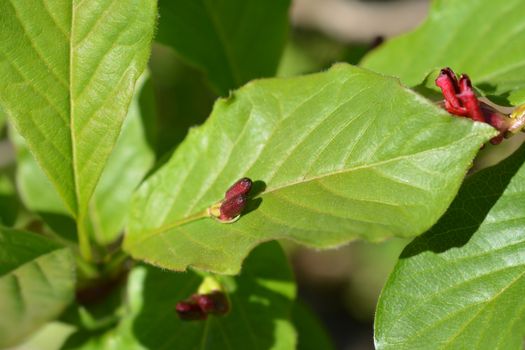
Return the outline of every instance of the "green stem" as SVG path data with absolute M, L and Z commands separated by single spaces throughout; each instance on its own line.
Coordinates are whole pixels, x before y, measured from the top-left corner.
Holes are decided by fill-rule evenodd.
M 93 260 L 93 257 L 89 238 L 89 234 L 87 231 L 85 223 L 84 215 L 80 215 L 77 219 L 77 229 L 79 242 L 79 246 L 80 254 L 85 261 L 90 262 Z

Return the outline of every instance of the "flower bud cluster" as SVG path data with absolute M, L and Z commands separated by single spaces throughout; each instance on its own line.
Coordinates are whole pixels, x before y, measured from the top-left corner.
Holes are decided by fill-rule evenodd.
M 450 113 L 459 116 L 466 117 L 479 122 L 483 122 L 488 124 L 500 131 L 500 134 L 490 140 L 492 144 L 497 144 L 501 143 L 504 137 L 507 137 L 516 132 L 517 127 L 523 124 L 523 116 L 517 117 L 510 117 L 488 104 L 478 99 L 472 86 L 470 78 L 466 74 L 462 74 L 458 79 L 452 69 L 448 68 L 442 68 L 435 82 L 441 90 L 444 97 L 444 108 Z

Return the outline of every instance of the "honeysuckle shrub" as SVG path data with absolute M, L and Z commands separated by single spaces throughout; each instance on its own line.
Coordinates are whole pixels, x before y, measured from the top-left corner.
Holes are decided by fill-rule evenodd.
M 40 347 L 39 336 L 51 331 L 55 348 L 70 349 L 247 349 L 328 349 L 332 345 L 310 314 L 297 300 L 293 275 L 279 240 L 289 240 L 318 249 L 329 249 L 357 239 L 379 241 L 392 237 L 415 238 L 404 250 L 379 299 L 375 323 L 375 344 L 378 349 L 521 349 L 525 324 L 522 297 L 525 291 L 525 152 L 522 146 L 512 156 L 487 169 L 468 175 L 475 156 L 499 131 L 487 123 L 451 115 L 440 106 L 439 90 L 433 83 L 436 70 L 445 67 L 470 74 L 477 95 L 513 107 L 525 103 L 525 1 L 500 2 L 483 0 L 434 0 L 428 19 L 416 31 L 388 41 L 368 54 L 359 66 L 339 63 L 324 71 L 288 78 L 274 78 L 288 35 L 289 0 L 158 0 L 42 0 L 32 1 L 4 0 L 0 2 L 0 128 L 7 128 L 10 143 L 16 147 L 16 165 L 0 170 L 0 347 L 7 349 L 29 340 Z M 190 129 L 185 139 L 166 155 L 156 145 L 154 93 L 147 65 L 153 39 L 172 48 L 184 60 L 203 72 L 219 97 L 205 123 Z M 249 187 L 230 187 L 243 178 L 250 179 Z M 183 127 L 188 121 L 171 120 L 171 128 Z

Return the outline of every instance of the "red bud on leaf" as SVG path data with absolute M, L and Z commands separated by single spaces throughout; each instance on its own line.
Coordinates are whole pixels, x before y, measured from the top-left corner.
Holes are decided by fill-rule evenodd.
M 214 204 L 207 209 L 207 214 L 211 217 L 223 223 L 231 223 L 236 221 L 246 206 L 248 199 L 247 195 L 248 195 L 252 187 L 252 180 L 246 177 L 244 177 L 234 183 L 225 193 L 225 199 Z
M 245 207 L 247 203 L 247 197 L 244 195 L 238 195 L 238 196 L 225 200 L 221 205 L 219 210 L 220 210 L 219 220 L 228 221 L 232 220 L 241 214 Z
M 225 194 L 225 200 L 228 200 L 237 196 L 242 195 L 246 195 L 250 192 L 252 185 L 252 180 L 246 177 L 239 180 L 228 189 Z

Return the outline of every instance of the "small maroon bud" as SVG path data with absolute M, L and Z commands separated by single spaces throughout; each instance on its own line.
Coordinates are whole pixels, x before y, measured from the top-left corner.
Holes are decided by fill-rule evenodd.
M 196 302 L 191 302 L 185 301 L 181 301 L 177 303 L 176 308 L 175 307 L 178 317 L 182 320 L 203 320 L 207 318 L 207 315 Z
M 229 304 L 226 296 L 223 292 L 217 291 L 207 294 L 197 294 L 192 296 L 192 300 L 198 304 L 202 311 L 206 313 L 210 313 L 218 315 L 222 315 L 226 314 L 229 310 Z
M 247 197 L 244 195 L 238 195 L 238 196 L 225 200 L 221 205 L 219 210 L 220 210 L 219 220 L 226 221 L 232 220 L 242 213 L 247 203 Z
M 252 180 L 246 177 L 239 180 L 228 189 L 225 194 L 225 198 L 226 200 L 230 199 L 239 195 L 246 195 L 250 192 L 252 185 Z

